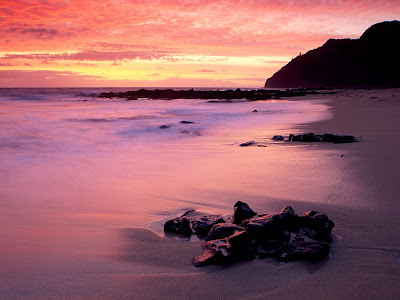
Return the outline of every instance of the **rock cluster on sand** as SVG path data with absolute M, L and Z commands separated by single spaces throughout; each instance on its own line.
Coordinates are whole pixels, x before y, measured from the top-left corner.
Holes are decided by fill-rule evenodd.
M 350 135 L 346 135 L 328 134 L 317 135 L 313 133 L 309 133 L 305 134 L 302 134 L 298 135 L 290 134 L 287 140 L 287 141 L 294 142 L 298 141 L 299 142 L 320 142 L 341 143 L 348 143 L 355 142 L 357 141 L 354 136 Z M 272 140 L 277 141 L 281 141 L 285 140 L 283 136 L 279 135 L 275 135 L 272 139 Z
M 195 233 L 206 241 L 202 246 L 203 250 L 202 254 L 193 258 L 193 264 L 197 267 L 213 264 L 226 266 L 236 262 L 250 259 L 270 257 L 283 261 L 301 260 L 318 261 L 325 257 L 329 254 L 329 242 L 331 242 L 331 230 L 335 225 L 325 214 L 315 211 L 309 211 L 300 216 L 296 215 L 291 207 L 287 206 L 277 214 L 257 214 L 244 202 L 238 201 L 234 206 L 234 213 L 229 223 L 219 216 L 215 215 L 204 216 L 189 220 L 186 213 L 182 216 L 166 222 L 164 226 L 165 231 L 178 233 L 188 236 Z

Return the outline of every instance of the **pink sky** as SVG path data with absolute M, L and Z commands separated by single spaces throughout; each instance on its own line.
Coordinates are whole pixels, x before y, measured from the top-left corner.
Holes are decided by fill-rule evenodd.
M 398 0 L 388 1 L 361 1 L 305 0 L 301 1 L 225 0 L 168 0 L 104 0 L 100 1 L 78 0 L 1 0 L 0 8 L 0 87 L 129 86 L 153 87 L 158 86 L 215 87 L 262 87 L 266 79 L 297 55 L 320 46 L 329 38 L 357 38 L 371 25 L 381 21 L 398 19 L 400 15 L 400 4 Z

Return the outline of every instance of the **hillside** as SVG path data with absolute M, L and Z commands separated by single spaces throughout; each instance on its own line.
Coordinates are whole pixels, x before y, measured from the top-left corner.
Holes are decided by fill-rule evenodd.
M 400 21 L 391 21 L 376 24 L 367 29 L 359 39 L 330 39 L 322 46 L 295 58 L 265 82 L 265 88 L 318 88 L 322 87 L 329 88 L 377 88 L 400 87 Z

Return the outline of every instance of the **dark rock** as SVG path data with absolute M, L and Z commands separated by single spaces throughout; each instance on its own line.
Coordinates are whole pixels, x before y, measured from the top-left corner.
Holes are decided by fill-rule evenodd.
M 302 226 L 303 226 L 302 230 L 304 234 L 313 239 L 319 241 L 331 241 L 331 233 L 332 229 L 335 225 L 328 217 L 327 215 L 317 211 L 308 211 L 300 217 Z
M 237 225 L 224 223 L 218 223 L 213 226 L 206 237 L 205 238 L 206 241 L 220 239 L 228 237 L 232 235 L 237 231 L 243 231 L 246 229 Z
M 202 249 L 203 247 L 203 252 L 201 255 L 194 257 L 192 262 L 195 267 L 200 267 L 211 264 L 216 265 L 221 265 L 226 266 L 232 263 L 232 259 L 229 254 L 230 252 L 231 245 L 229 244 L 227 239 L 221 239 L 219 240 L 215 240 L 209 241 L 203 244 Z
M 342 135 L 328 134 L 324 134 L 322 137 L 322 142 L 342 143 L 348 143 L 355 142 L 356 140 L 354 136 L 348 135 Z
M 288 139 L 290 142 L 299 141 L 300 141 L 302 136 L 300 135 L 296 135 L 290 134 Z
M 258 112 L 258 110 L 256 109 L 251 112 Z
M 193 124 L 196 122 L 188 121 L 180 121 L 181 124 Z
M 264 239 L 280 240 L 286 238 L 284 233 L 285 229 L 285 223 L 282 216 L 279 214 L 269 214 L 262 216 L 256 216 L 247 221 L 247 220 L 242 223 L 246 227 L 246 231 L 255 239 L 263 238 Z
M 127 97 L 126 101 L 138 100 L 138 98 L 133 96 L 129 96 L 131 97 Z
M 187 216 L 195 212 L 197 212 L 193 209 L 187 211 L 183 214 L 182 215 L 181 217 Z
M 301 220 L 300 221 L 300 217 L 295 214 L 293 208 L 289 206 L 287 206 L 281 210 L 279 214 L 281 217 L 285 227 L 287 230 L 294 231 L 298 228 L 299 228 Z
M 330 248 L 328 243 L 324 242 L 319 242 L 308 238 L 303 235 L 295 233 L 291 233 L 290 240 L 289 244 L 283 249 L 278 259 L 282 261 L 305 260 L 311 261 L 313 262 L 318 261 L 325 257 L 329 255 Z
M 232 103 L 236 102 L 266 100 L 274 98 L 279 99 L 282 97 L 303 96 L 314 91 L 309 91 L 302 89 L 295 89 L 282 91 L 278 90 L 269 90 L 265 89 L 249 90 L 196 90 L 192 89 L 188 90 L 158 89 L 152 90 L 140 89 L 135 91 L 117 92 L 109 92 L 97 94 L 79 94 L 83 97 L 97 97 L 111 99 L 117 98 L 134 99 L 161 99 L 165 100 L 180 99 L 205 99 L 209 100 L 208 103 Z
M 277 141 L 283 141 L 284 139 L 284 137 L 280 135 L 275 135 L 272 139 L 272 140 Z
M 351 143 L 356 141 L 355 137 L 350 135 L 336 135 L 335 140 L 334 142 L 337 143 Z
M 241 147 L 244 147 L 253 145 L 256 143 L 253 141 L 248 141 L 250 142 L 245 142 L 240 144 Z
M 207 236 L 211 229 L 215 224 L 222 223 L 226 223 L 224 219 L 217 215 L 208 215 L 210 216 L 205 216 L 199 217 L 193 220 L 191 223 L 192 228 L 195 233 L 199 235 L 204 237 Z
M 278 257 L 281 255 L 284 244 L 281 240 L 267 239 L 259 239 L 255 240 L 255 251 L 259 258 L 265 258 Z
M 158 128 L 162 129 L 166 129 L 170 127 L 171 126 L 166 125 L 162 125 Z
M 164 225 L 164 231 L 169 232 L 181 234 L 186 236 L 190 236 L 192 233 L 192 231 L 190 227 L 190 222 L 188 218 L 184 216 L 180 217 L 178 217 L 174 219 L 167 221 Z
M 301 137 L 300 141 L 303 142 L 321 142 L 322 140 L 322 136 L 318 135 L 316 135 L 313 133 L 309 133 L 307 134 L 303 134 Z
M 233 214 L 232 220 L 233 224 L 239 224 L 243 221 L 251 218 L 257 214 L 250 208 L 248 204 L 244 203 L 245 202 L 238 201 L 234 206 L 234 216 Z
M 237 232 L 236 232 L 228 238 L 228 242 L 231 246 L 229 250 L 228 249 L 228 254 L 231 258 L 233 261 L 237 261 L 254 258 L 254 256 L 252 246 L 252 241 L 249 234 L 245 231 L 239 231 Z
M 294 217 L 295 215 L 294 209 L 291 207 L 289 206 L 284 207 L 282 210 L 281 210 L 279 214 L 283 217 Z
M 355 136 L 347 135 L 325 134 L 321 135 L 317 135 L 313 133 L 308 133 L 306 134 L 298 135 L 290 134 L 288 140 L 288 141 L 293 142 L 297 141 L 304 142 L 321 142 L 340 143 L 347 143 L 356 142 Z M 273 140 L 276 137 L 274 136 Z
M 242 232 L 237 232 L 228 238 L 221 239 L 208 241 L 202 245 L 203 250 L 202 254 L 193 258 L 193 262 L 194 266 L 199 267 L 212 264 L 226 266 L 239 261 L 250 259 L 254 258 L 251 241 L 246 231 L 240 231 Z
M 204 253 L 193 258 L 193 264 L 197 267 L 213 264 L 226 266 L 236 262 L 256 258 L 272 257 L 282 261 L 303 260 L 318 261 L 329 255 L 330 248 L 328 243 L 331 239 L 330 235 L 334 224 L 325 214 L 315 211 L 309 211 L 301 216 L 296 215 L 292 207 L 286 206 L 277 214 L 256 215 L 246 203 L 239 201 L 235 204 L 235 211 L 232 219 L 234 224 L 227 224 L 217 215 L 198 217 L 192 220 L 192 227 L 196 233 L 203 234 L 209 232 L 205 242 L 202 246 Z M 188 220 L 185 215 L 191 215 L 195 213 L 191 211 L 180 217 L 167 222 L 165 227 L 170 224 L 171 230 L 175 232 L 182 232 L 181 225 L 187 230 Z M 237 226 L 236 222 L 240 222 L 241 226 Z

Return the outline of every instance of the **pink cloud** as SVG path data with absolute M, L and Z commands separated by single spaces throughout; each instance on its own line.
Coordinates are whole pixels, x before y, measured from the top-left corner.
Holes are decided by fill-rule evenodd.
M 66 87 L 70 86 L 81 87 L 95 87 L 99 86 L 122 87 L 201 87 L 236 87 L 239 85 L 232 81 L 225 80 L 203 79 L 193 78 L 195 79 L 184 79 L 177 77 L 173 77 L 163 80 L 151 81 L 143 80 L 139 81 L 135 80 L 109 80 L 106 78 L 99 76 L 86 75 L 81 73 L 66 71 L 49 71 L 45 70 L 39 71 L 13 70 L 0 70 L 0 87 Z
M 81 52 L 73 53 L 53 54 L 47 53 L 34 54 L 36 53 L 28 54 L 5 54 L 4 57 L 6 59 L 27 59 L 31 60 L 52 61 L 66 60 L 79 61 L 119 61 L 141 59 L 146 60 L 150 60 L 163 57 L 168 54 L 164 53 L 139 51 L 125 51 L 115 52 L 93 51 L 85 51 Z
M 195 72 L 201 72 L 208 73 L 217 72 L 215 70 L 207 69 L 201 69 Z
M 265 68 L 266 78 L 284 64 L 281 57 L 292 57 L 322 45 L 328 38 L 358 38 L 371 24 L 386 20 L 398 19 L 400 12 L 399 0 L 351 0 L 347 1 L 301 0 L 297 1 L 285 0 L 154 0 L 106 0 L 102 1 L 82 0 L 31 0 L 27 1 L 11 0 L 3 0 L 0 4 L 0 49 L 8 55 L 2 56 L 2 63 L 21 65 L 26 62 L 48 64 L 55 69 L 60 67 L 62 61 L 73 61 L 71 68 L 78 62 L 85 64 L 98 61 L 108 62 L 119 65 L 127 61 L 146 60 L 160 67 L 175 62 L 182 65 L 196 63 L 198 70 L 209 70 L 212 61 L 223 60 L 229 64 L 229 57 L 264 56 L 269 58 L 259 62 L 260 66 L 239 66 L 247 74 L 259 74 L 259 68 Z M 238 68 L 237 65 L 229 65 L 228 69 Z M 144 79 L 151 80 L 150 76 L 143 75 Z M 199 57 L 198 59 L 188 58 L 189 55 Z M 223 57 L 215 60 L 215 56 Z
M 39 71 L 15 70 L 0 70 L 0 87 L 48 87 L 71 86 L 84 86 L 88 84 L 90 85 L 97 86 L 99 82 L 103 82 L 106 78 L 99 76 L 88 75 L 80 73 L 68 71 L 51 71 L 43 70 Z

